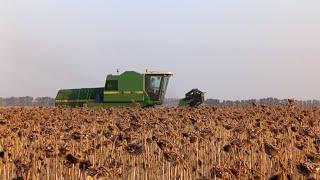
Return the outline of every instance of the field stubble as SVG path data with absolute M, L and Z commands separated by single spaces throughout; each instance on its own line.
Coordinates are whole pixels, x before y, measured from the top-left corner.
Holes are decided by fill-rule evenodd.
M 6 108 L 0 109 L 0 179 L 131 179 L 213 179 L 217 178 L 230 179 L 304 179 L 308 178 L 319 179 L 320 167 L 320 123 L 320 108 L 303 108 L 292 105 L 267 107 L 254 104 L 252 107 L 240 108 L 218 108 L 204 107 L 195 109 L 187 108 L 124 109 L 84 109 L 28 108 Z

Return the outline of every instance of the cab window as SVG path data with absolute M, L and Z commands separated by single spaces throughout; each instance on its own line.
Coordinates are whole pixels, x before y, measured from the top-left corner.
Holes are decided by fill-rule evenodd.
M 160 91 L 162 80 L 162 76 L 155 76 L 149 75 L 145 77 L 146 81 L 145 83 L 146 87 L 146 90 L 150 97 L 150 99 L 156 101 L 160 99 Z

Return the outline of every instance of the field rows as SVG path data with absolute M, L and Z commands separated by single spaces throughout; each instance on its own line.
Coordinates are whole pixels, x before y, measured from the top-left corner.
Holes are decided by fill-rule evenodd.
M 319 179 L 320 167 L 320 108 L 302 108 L 291 105 L 270 107 L 255 105 L 246 108 L 218 108 L 204 107 L 196 109 L 182 108 L 126 109 L 67 109 L 45 108 L 6 108 L 0 109 L 0 179 L 146 179 L 213 179 L 217 178 L 230 179 L 305 179 L 310 178 Z

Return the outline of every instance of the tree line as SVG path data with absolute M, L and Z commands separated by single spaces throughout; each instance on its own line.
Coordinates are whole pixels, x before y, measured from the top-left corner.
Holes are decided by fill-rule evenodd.
M 28 96 L 24 96 L 26 97 L 16 97 L 0 98 L 0 106 L 54 106 L 55 104 L 55 99 L 50 97 L 39 97 L 35 98 Z
M 218 99 L 209 99 L 205 101 L 205 104 L 211 106 L 223 107 L 224 106 L 237 106 L 241 107 L 242 106 L 246 106 L 254 104 L 267 105 L 277 105 L 288 104 L 288 99 L 267 98 L 266 98 L 262 98 L 264 99 L 259 99 L 241 100 L 232 101 L 228 100 L 222 100 L 222 101 Z M 320 100 L 295 100 L 295 104 L 299 105 L 300 106 L 311 106 L 309 107 L 316 106 L 320 106 Z
M 265 98 L 261 99 L 239 100 L 231 101 L 233 100 L 207 99 L 204 104 L 208 106 L 222 107 L 235 106 L 239 107 L 251 105 L 255 103 L 257 104 L 266 105 L 275 105 L 288 104 L 288 100 L 286 99 L 268 98 Z M 1 98 L 0 96 L 0 106 L 54 106 L 55 104 L 55 99 L 50 97 L 39 97 L 35 98 L 28 96 L 24 96 L 26 97 L 17 97 Z M 320 106 L 320 100 L 306 100 L 304 101 L 299 100 L 295 101 L 296 104 L 302 106 Z M 164 105 L 170 107 L 177 106 L 180 99 L 176 99 L 172 98 L 170 99 L 166 99 Z
M 261 98 L 263 99 L 259 99 L 239 100 L 225 100 L 213 99 L 209 99 L 205 100 L 204 105 L 210 106 L 221 107 L 231 107 L 229 106 L 237 107 L 252 106 L 253 104 L 268 105 L 279 105 L 288 104 L 288 99 L 267 98 L 266 98 Z M 295 104 L 299 105 L 300 106 L 310 107 L 315 106 L 320 106 L 320 100 L 295 100 Z M 173 98 L 169 98 L 165 100 L 164 105 L 164 106 L 169 107 L 174 107 L 178 106 L 179 100 L 180 99 Z

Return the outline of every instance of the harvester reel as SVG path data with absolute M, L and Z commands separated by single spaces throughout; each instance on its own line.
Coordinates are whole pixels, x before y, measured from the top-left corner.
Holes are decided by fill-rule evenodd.
M 186 96 L 183 100 L 190 106 L 193 107 L 197 107 L 204 103 L 204 94 L 206 94 L 198 89 L 193 89 L 187 93 L 186 93 L 185 97 Z

